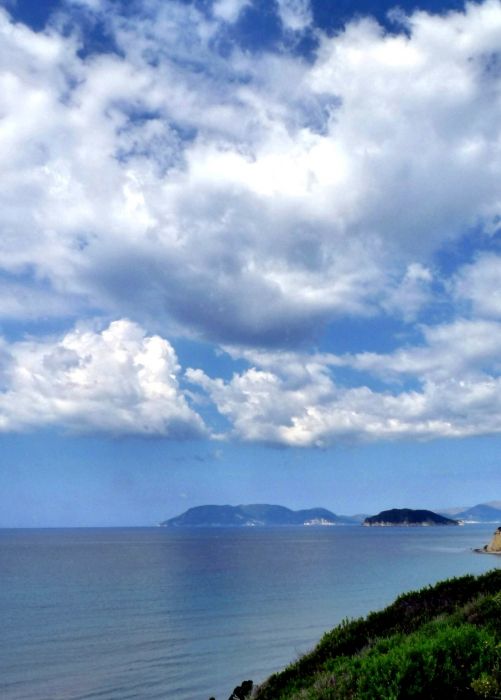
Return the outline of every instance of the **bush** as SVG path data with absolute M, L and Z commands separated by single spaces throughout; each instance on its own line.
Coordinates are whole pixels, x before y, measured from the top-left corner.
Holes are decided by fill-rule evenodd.
M 350 677 L 351 684 L 340 690 L 338 697 L 353 697 L 359 700 L 402 700 L 435 700 L 468 698 L 475 697 L 470 683 L 486 668 L 490 668 L 495 659 L 495 641 L 490 634 L 467 623 L 458 627 L 435 625 L 406 637 L 397 636 L 376 644 L 372 650 L 356 659 Z
M 345 622 L 324 636 L 317 648 L 281 673 L 273 676 L 258 689 L 255 700 L 436 700 L 446 698 L 459 700 L 482 697 L 501 700 L 501 569 L 477 578 L 468 576 L 448 581 L 399 597 L 393 605 L 364 619 Z

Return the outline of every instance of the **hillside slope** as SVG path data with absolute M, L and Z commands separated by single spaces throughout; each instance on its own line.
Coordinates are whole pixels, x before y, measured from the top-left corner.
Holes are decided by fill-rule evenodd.
M 280 673 L 271 676 L 252 696 L 257 700 L 423 700 L 487 698 L 501 698 L 501 568 L 479 577 L 467 576 L 442 582 L 434 586 L 400 596 L 391 606 L 366 618 L 343 623 L 324 636 L 316 648 Z

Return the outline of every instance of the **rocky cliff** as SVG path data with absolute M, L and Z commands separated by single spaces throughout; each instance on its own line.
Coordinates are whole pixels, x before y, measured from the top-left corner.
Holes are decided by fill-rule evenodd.
M 497 553 L 501 554 L 501 526 L 494 532 L 493 536 L 492 541 L 484 548 L 486 552 Z

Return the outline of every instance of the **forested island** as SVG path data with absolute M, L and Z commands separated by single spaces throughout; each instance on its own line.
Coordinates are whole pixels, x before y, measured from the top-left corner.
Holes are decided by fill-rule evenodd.
M 394 509 L 382 511 L 377 515 L 366 518 L 363 523 L 364 526 L 445 526 L 459 525 L 459 521 L 441 515 L 428 510 L 416 510 L 404 508 L 405 509 Z
M 230 695 L 230 700 L 377 700 L 386 699 L 425 700 L 499 698 L 501 694 L 501 570 L 497 569 L 479 577 L 469 576 L 448 580 L 401 596 L 390 606 L 365 618 L 344 622 L 325 635 L 315 649 L 257 687 L 247 680 Z

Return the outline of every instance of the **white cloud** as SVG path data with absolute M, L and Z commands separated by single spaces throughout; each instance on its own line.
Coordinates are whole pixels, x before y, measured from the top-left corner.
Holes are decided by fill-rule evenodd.
M 233 377 L 229 382 L 209 379 L 201 370 L 190 370 L 187 377 L 208 393 L 222 415 L 229 419 L 233 427 L 232 435 L 246 441 L 255 441 L 300 447 L 323 447 L 336 442 L 350 440 L 360 441 L 378 439 L 450 437 L 466 434 L 448 415 L 436 415 L 432 405 L 433 387 L 429 387 L 429 395 L 412 392 L 403 392 L 397 395 L 372 391 L 366 387 L 345 389 L 337 386 L 326 371 L 306 383 L 290 384 L 287 370 L 284 366 L 280 374 L 251 369 Z
M 131 18 L 116 16 L 116 6 L 106 6 L 105 18 L 123 55 L 80 55 L 77 40 L 52 30 L 39 33 L 13 23 L 5 11 L 0 12 L 0 174 L 0 269 L 22 281 L 28 274 L 41 281 L 52 294 L 85 300 L 90 312 L 130 316 L 144 325 L 229 343 L 287 346 L 314 335 L 322 325 L 340 316 L 391 313 L 412 321 L 430 301 L 433 255 L 475 225 L 492 236 L 501 208 L 499 194 L 501 106 L 494 98 L 501 79 L 492 62 L 501 40 L 501 4 L 493 0 L 440 17 L 417 12 L 407 19 L 408 34 L 386 34 L 372 21 L 355 21 L 334 37 L 321 36 L 318 57 L 310 64 L 290 55 L 249 54 L 235 48 L 224 58 L 217 53 L 219 24 L 191 5 L 176 2 L 148 4 L 148 12 Z M 308 17 L 307 4 L 280 4 L 298 17 Z M 242 3 L 225 5 L 229 17 Z M 34 301 L 29 316 L 39 313 Z
M 501 324 L 491 321 L 459 319 L 451 323 L 435 326 L 423 327 L 424 345 L 401 348 L 388 355 L 380 355 L 372 353 L 362 353 L 346 359 L 347 363 L 357 369 L 391 379 L 403 375 L 415 376 L 420 380 L 446 381 L 455 377 L 475 376 L 486 371 L 496 374 L 501 370 L 500 354 L 501 346 Z
M 453 290 L 459 302 L 466 301 L 470 303 L 474 314 L 482 317 L 501 318 L 501 257 L 492 253 L 480 255 L 472 264 L 463 266 L 458 272 L 454 280 Z
M 277 0 L 279 16 L 284 26 L 288 29 L 294 31 L 301 31 L 307 28 L 312 22 L 312 12 L 309 0 Z
M 363 354 L 352 356 L 321 354 L 310 356 L 295 353 L 232 351 L 235 357 L 240 354 L 255 366 L 236 375 L 230 380 L 212 379 L 200 370 L 188 370 L 188 379 L 203 389 L 232 426 L 232 435 L 246 441 L 258 441 L 300 447 L 326 446 L 339 441 L 452 438 L 501 432 L 501 323 L 459 320 L 451 324 L 423 328 L 423 345 L 401 349 L 389 355 Z M 360 386 L 344 386 L 342 367 L 360 372 Z M 371 375 L 388 383 L 388 389 L 370 389 L 366 378 Z
M 430 269 L 418 263 L 411 263 L 408 267 L 401 281 L 396 284 L 394 288 L 389 290 L 387 299 L 382 302 L 385 309 L 394 314 L 399 314 L 407 321 L 412 321 L 427 304 L 432 301 L 433 297 L 432 287 L 433 279 L 433 275 Z
M 201 418 L 191 409 L 178 383 L 180 370 L 172 346 L 159 335 L 148 335 L 142 328 L 212 339 L 232 347 L 232 355 L 252 365 L 226 382 L 198 369 L 188 369 L 188 378 L 207 393 L 239 438 L 289 445 L 326 445 L 340 439 L 460 436 L 500 431 L 501 261 L 494 252 L 477 253 L 472 262 L 441 277 L 435 255 L 474 230 L 483 247 L 496 244 L 500 221 L 501 121 L 499 50 L 501 43 L 501 3 L 496 0 L 467 5 L 465 11 L 436 16 L 420 12 L 401 18 L 407 31 L 391 35 L 371 20 L 355 21 L 331 38 L 317 31 L 319 50 L 310 63 L 291 55 L 241 52 L 236 45 L 222 57 L 218 42 L 248 3 L 243 0 L 217 0 L 212 15 L 182 2 L 151 2 L 139 16 L 117 16 L 115 3 L 84 1 L 105 19 L 121 53 L 84 55 L 77 36 L 62 35 L 55 25 L 40 33 L 14 22 L 0 9 L 0 316 L 13 320 L 101 314 L 139 322 L 118 321 L 102 332 L 81 326 L 57 340 L 41 339 L 1 345 L 0 425 L 4 431 L 58 425 L 74 430 L 178 437 L 205 433 Z M 422 342 L 387 354 L 313 355 L 265 350 L 271 346 L 294 348 L 335 318 L 384 314 L 422 323 L 428 305 L 437 301 L 437 288 L 451 321 L 421 326 Z M 309 3 L 279 1 L 278 8 L 285 31 L 301 31 L 311 24 Z M 344 368 L 351 373 L 350 382 L 343 383 Z
M 104 0 L 65 0 L 66 3 L 71 6 L 72 5 L 81 6 L 85 8 L 89 9 L 93 11 L 102 10 L 104 6 Z
M 78 297 L 70 296 L 64 297 L 47 288 L 40 280 L 29 280 L 17 281 L 8 279 L 0 279 L 0 319 L 5 320 L 23 321 L 30 320 L 42 320 L 57 317 L 72 317 L 85 306 Z
M 460 437 L 501 432 L 501 324 L 496 322 L 459 320 L 453 323 L 423 328 L 423 345 L 400 349 L 388 355 L 363 354 L 338 356 L 326 353 L 313 355 L 232 349 L 233 358 L 244 358 L 255 366 L 234 375 L 232 380 L 212 379 L 201 369 L 186 369 L 187 380 L 204 391 L 231 426 L 228 436 L 247 441 L 302 447 L 323 447 L 339 441 L 355 441 Z M 9 344 L 2 342 L 0 356 L 0 431 L 22 431 L 49 426 L 61 426 L 73 432 L 155 436 L 174 438 L 208 435 L 205 425 L 188 403 L 177 381 L 181 371 L 173 347 L 160 336 L 148 336 L 137 324 L 121 319 L 102 331 L 82 326 L 58 339 L 30 340 Z M 342 382 L 344 366 L 361 373 L 360 386 L 347 386 Z M 388 389 L 370 389 L 366 381 L 370 374 L 388 383 Z M 408 388 L 409 379 L 417 386 Z
M 73 432 L 155 436 L 182 438 L 204 435 L 205 428 L 201 418 L 190 408 L 179 387 L 178 380 L 179 367 L 175 352 L 168 341 L 158 336 L 147 336 L 139 326 L 127 320 L 119 320 L 100 332 L 87 328 L 78 328 L 58 340 L 31 340 L 16 343 L 10 346 L 3 343 L 1 361 L 0 431 L 18 431 L 50 426 L 62 426 Z
M 215 17 L 229 23 L 234 23 L 238 18 L 240 14 L 245 7 L 250 5 L 252 0 L 215 0 L 213 7 L 213 13 Z

